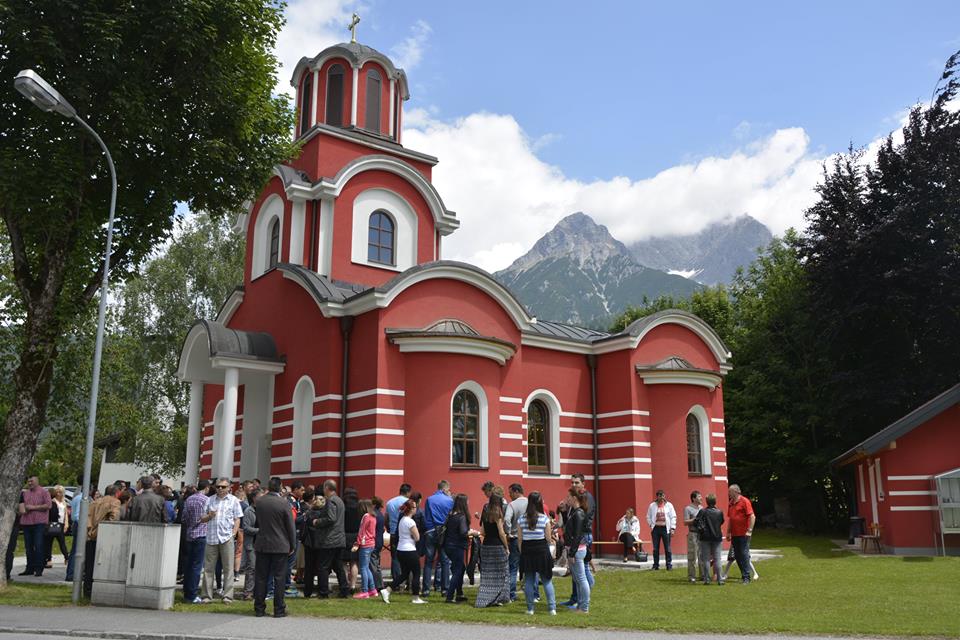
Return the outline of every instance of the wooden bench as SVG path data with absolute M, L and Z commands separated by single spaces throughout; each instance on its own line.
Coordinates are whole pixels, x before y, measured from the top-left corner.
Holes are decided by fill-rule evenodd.
M 608 545 L 615 545 L 622 549 L 623 543 L 618 540 L 616 541 L 599 541 L 595 540 L 593 543 L 594 546 L 602 546 L 598 551 L 598 555 L 601 555 L 602 547 Z M 649 544 L 651 542 L 638 539 L 634 542 L 634 545 L 638 554 L 644 553 L 643 548 L 643 544 L 645 543 Z
M 881 541 L 881 536 L 882 526 L 876 523 L 872 523 L 869 528 L 871 533 L 859 536 L 861 544 L 861 552 L 866 553 L 868 545 L 872 542 L 878 554 L 882 554 L 883 552 Z

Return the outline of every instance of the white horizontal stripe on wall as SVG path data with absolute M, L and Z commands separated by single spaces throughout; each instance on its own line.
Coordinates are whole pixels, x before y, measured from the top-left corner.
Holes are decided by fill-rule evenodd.
M 594 433 L 592 429 L 576 428 L 564 427 L 560 427 L 559 431 L 563 433 L 569 433 L 590 434 Z
M 519 398 L 504 396 L 500 396 L 499 401 L 504 403 L 519 404 L 523 404 L 523 399 Z
M 593 444 L 567 443 L 562 442 L 558 444 L 562 448 L 585 449 L 593 449 Z
M 322 420 L 335 419 L 339 420 L 342 416 L 342 413 L 328 413 L 324 414 L 319 414 L 312 417 L 312 421 L 314 422 Z
M 213 439 L 213 435 L 209 435 L 211 436 L 207 436 L 203 437 L 202 442 L 212 441 Z
M 518 440 L 522 439 L 522 438 L 521 434 L 507 433 L 503 433 L 503 432 L 499 434 L 499 437 L 505 439 L 518 439 Z
M 604 464 L 627 463 L 651 463 L 651 458 L 618 458 L 616 459 L 611 459 L 599 460 L 598 463 L 602 465 Z
M 714 461 L 713 466 L 718 467 L 723 467 L 725 468 L 727 466 L 725 462 L 715 462 Z
M 711 422 L 714 423 L 724 424 L 724 419 L 720 418 L 711 418 Z
M 900 475 L 896 476 L 887 476 L 887 481 L 903 481 L 926 480 L 931 480 L 933 476 L 929 475 Z
M 325 452 L 315 452 L 311 454 L 311 458 L 339 458 L 340 456 L 339 452 L 323 451 Z
M 293 408 L 293 403 L 288 403 L 290 404 L 286 404 L 275 406 L 273 408 L 274 413 L 275 412 Z
M 561 417 L 589 418 L 593 418 L 593 414 L 585 413 L 579 413 L 573 412 L 561 411 L 560 414 Z
M 890 509 L 892 511 L 936 511 L 940 508 L 936 505 L 926 505 L 924 506 L 891 506 Z
M 607 443 L 598 445 L 598 449 L 606 449 L 626 447 L 645 447 L 649 448 L 652 444 L 648 442 L 641 442 L 633 441 L 631 442 Z
M 932 490 L 928 491 L 900 491 L 892 490 L 888 492 L 888 496 L 908 496 L 931 495 L 937 495 L 937 492 Z
M 618 411 L 598 414 L 597 417 L 599 419 L 622 416 L 631 415 L 637 415 L 648 416 L 650 415 L 649 411 L 643 410 L 626 410 L 622 411 Z
M 209 427 L 214 425 L 214 421 L 210 421 L 208 422 L 204 422 L 204 427 Z
M 389 415 L 404 416 L 404 409 L 383 408 L 377 407 L 375 408 L 346 413 L 349 420 L 350 419 L 371 415 Z
M 353 393 L 347 395 L 347 399 L 350 400 L 376 395 L 404 397 L 406 393 L 402 390 L 396 390 L 380 388 L 375 388 L 367 390 Z M 337 396 L 338 400 L 341 396 Z
M 341 400 L 343 395 L 337 394 L 327 394 L 320 396 L 316 396 L 313 401 L 315 402 L 321 402 L 331 400 Z
M 400 469 L 369 469 L 365 470 L 353 470 L 344 472 L 345 477 L 368 476 L 374 475 L 397 476 L 401 476 L 405 473 Z
M 721 476 L 717 475 L 719 476 L 715 476 L 715 480 L 720 481 L 726 481 L 729 479 L 725 476 Z
M 293 424 L 293 420 L 289 420 L 287 421 L 283 421 L 275 423 L 272 424 L 272 428 L 276 429 L 277 428 L 288 426 L 292 426 Z
M 374 448 L 372 449 L 368 449 L 345 452 L 345 457 L 353 457 L 369 455 L 404 455 L 404 451 L 401 449 Z
M 505 421 L 522 422 L 522 418 L 520 416 L 500 415 L 499 418 L 501 421 Z
M 345 437 L 350 438 L 359 437 L 369 435 L 404 435 L 404 431 L 401 429 L 379 428 L 372 428 L 370 429 L 365 429 L 347 433 Z
M 314 433 L 310 439 L 315 440 L 337 438 L 341 437 L 339 432 L 322 432 L 320 433 Z M 271 444 L 276 445 L 289 443 L 293 442 L 293 438 L 283 438 L 272 440 Z
M 713 432 L 710 434 L 714 437 L 719 438 L 725 438 L 725 434 L 722 432 Z
M 514 457 L 518 458 L 522 457 L 522 453 L 520 452 L 503 451 L 499 453 L 501 457 Z
M 650 426 L 633 425 L 624 426 L 598 429 L 598 434 L 633 431 L 650 432 Z
M 725 453 L 725 447 L 712 447 L 712 451 L 717 452 Z
M 523 472 L 519 470 L 501 470 L 501 475 L 510 476 L 522 476 Z
M 617 474 L 613 475 L 601 475 L 599 480 L 631 479 L 652 479 L 652 474 Z
M 562 458 L 558 461 L 563 464 L 579 464 L 588 465 L 586 464 L 592 465 L 594 460 L 590 459 L 566 459 Z

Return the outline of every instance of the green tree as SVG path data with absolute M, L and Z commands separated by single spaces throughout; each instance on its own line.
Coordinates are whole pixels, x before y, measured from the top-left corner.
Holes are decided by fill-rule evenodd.
M 815 321 L 832 361 L 824 396 L 832 421 L 844 425 L 843 444 L 850 446 L 957 382 L 956 363 L 960 356 L 960 111 L 951 107 L 959 88 L 960 52 L 955 53 L 948 62 L 930 106 L 913 108 L 898 145 L 890 136 L 878 152 L 875 164 L 864 166 L 858 153 L 837 159 L 818 188 L 820 199 L 807 213 L 809 228 L 801 246 L 810 282 Z
M 276 60 L 271 52 L 283 21 L 282 4 L 266 0 L 184 1 L 171 4 L 92 0 L 16 0 L 0 4 L 0 147 L 0 219 L 9 242 L 15 297 L 9 304 L 19 317 L 13 390 L 0 437 L 0 555 L 5 551 L 17 494 L 44 423 L 59 346 L 98 292 L 110 186 L 105 163 L 97 144 L 74 123 L 36 109 L 13 89 L 11 80 L 20 69 L 33 68 L 60 90 L 109 145 L 118 169 L 119 191 L 112 278 L 129 277 L 156 244 L 169 236 L 178 201 L 217 217 L 235 211 L 263 185 L 272 166 L 291 155 L 292 112 L 285 98 L 274 97 Z
M 622 331 L 633 322 L 639 319 L 667 309 L 679 309 L 693 313 L 709 324 L 726 343 L 732 335 L 733 328 L 734 302 L 728 290 L 722 283 L 718 285 L 705 287 L 694 292 L 690 298 L 676 298 L 672 296 L 659 296 L 652 300 L 644 297 L 640 306 L 628 308 L 614 320 L 609 330 L 613 332 Z
M 836 449 L 837 435 L 824 418 L 821 387 L 826 365 L 812 316 L 811 291 L 799 251 L 799 236 L 790 230 L 783 238 L 776 238 L 748 268 L 737 275 L 731 289 L 736 302 L 734 329 L 729 345 L 732 351 L 734 366 L 724 382 L 725 415 L 730 476 L 759 500 L 758 512 L 772 512 L 776 498 L 788 499 L 795 524 L 806 529 L 820 529 L 836 511 L 833 507 L 842 497 L 830 480 L 828 463 Z

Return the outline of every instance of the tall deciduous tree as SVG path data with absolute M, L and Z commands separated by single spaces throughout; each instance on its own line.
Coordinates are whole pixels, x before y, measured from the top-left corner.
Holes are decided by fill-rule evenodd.
M 39 111 L 13 90 L 12 79 L 19 70 L 32 67 L 59 89 L 107 142 L 118 168 L 119 189 L 115 244 L 111 263 L 116 277 L 132 273 L 150 250 L 170 233 L 177 201 L 217 217 L 235 210 L 263 184 L 272 166 L 290 155 L 291 111 L 286 100 L 274 97 L 276 60 L 271 52 L 283 21 L 282 4 L 266 0 L 183 1 L 174 3 L 135 2 L 131 0 L 16 0 L 0 4 L 0 209 L 0 219 L 9 242 L 16 298 L 10 303 L 20 314 L 14 387 L 0 439 L 0 555 L 5 551 L 17 494 L 44 420 L 61 336 L 87 308 L 99 289 L 110 183 L 101 149 L 75 123 Z

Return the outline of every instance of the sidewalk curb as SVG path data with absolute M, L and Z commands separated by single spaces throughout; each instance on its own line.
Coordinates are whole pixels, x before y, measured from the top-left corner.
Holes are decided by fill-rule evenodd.
M 0 626 L 0 634 L 24 634 L 62 636 L 81 638 L 98 638 L 108 640 L 240 640 L 236 638 L 225 636 L 218 636 L 148 633 L 84 630 L 72 630 L 66 629 L 18 627 Z

